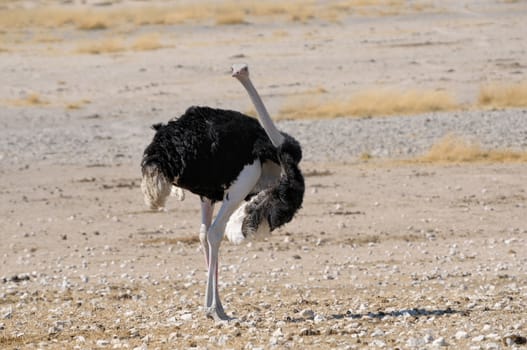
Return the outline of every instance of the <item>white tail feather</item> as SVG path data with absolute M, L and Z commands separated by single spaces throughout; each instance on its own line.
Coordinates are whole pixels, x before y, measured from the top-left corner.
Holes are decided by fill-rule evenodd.
M 251 201 L 242 203 L 240 206 L 230 217 L 227 223 L 225 230 L 225 235 L 230 242 L 235 244 L 239 244 L 246 240 L 261 239 L 265 237 L 270 235 L 270 229 L 269 225 L 266 220 L 262 220 L 262 223 L 258 227 L 256 231 L 246 232 L 247 237 L 243 234 L 242 229 L 243 222 L 246 215 L 245 208 Z
M 183 201 L 185 198 L 185 194 L 184 190 L 176 186 L 172 185 L 170 195 L 174 197 L 179 201 Z

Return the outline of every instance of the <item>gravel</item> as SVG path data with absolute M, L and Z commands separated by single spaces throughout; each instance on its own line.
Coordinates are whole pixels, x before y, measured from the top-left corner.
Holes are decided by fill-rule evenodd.
M 404 158 L 413 157 L 423 153 L 442 137 L 451 133 L 480 143 L 485 148 L 498 148 L 527 149 L 527 110 L 521 109 L 490 111 L 469 111 L 445 113 L 434 113 L 411 116 L 398 116 L 367 118 L 339 118 L 328 120 L 283 121 L 278 123 L 279 128 L 297 138 L 302 143 L 305 161 L 352 161 L 365 154 L 381 158 Z M 147 111 L 132 110 L 120 117 L 79 112 L 58 115 L 43 109 L 35 111 L 30 109 L 18 114 L 8 114 L 3 121 L 4 127 L 0 129 L 0 163 L 23 165 L 33 159 L 65 164 L 113 164 L 127 162 L 139 162 L 143 150 L 154 134 L 148 127 L 154 122 L 145 122 L 145 115 L 152 115 Z M 173 116 L 150 117 L 151 121 L 164 122 Z M 26 132 L 26 127 L 34 127 L 37 132 L 31 134 Z M 101 146 L 106 152 L 100 153 Z
M 368 118 L 340 118 L 329 120 L 299 121 L 288 121 L 279 124 L 282 130 L 293 135 L 302 143 L 305 159 L 309 161 L 350 161 L 364 154 L 382 158 L 403 157 L 414 157 L 428 150 L 433 144 L 446 135 L 453 134 L 470 140 L 479 142 L 484 148 L 502 148 L 527 149 L 527 110 L 508 110 L 506 111 L 473 111 L 446 113 L 435 113 L 412 116 L 399 116 Z

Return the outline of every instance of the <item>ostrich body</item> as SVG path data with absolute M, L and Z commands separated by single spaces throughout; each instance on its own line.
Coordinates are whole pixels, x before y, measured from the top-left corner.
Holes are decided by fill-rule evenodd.
M 145 150 L 142 161 L 142 189 L 146 204 L 154 209 L 163 207 L 173 186 L 187 190 L 199 196 L 201 200 L 201 224 L 199 237 L 205 256 L 208 272 L 205 306 L 207 316 L 220 320 L 228 320 L 218 294 L 218 262 L 219 248 L 224 235 L 232 242 L 238 243 L 253 235 L 269 232 L 290 221 L 301 206 L 304 193 L 304 180 L 298 165 L 302 155 L 300 145 L 294 138 L 277 130 L 250 80 L 247 65 L 233 66 L 233 77 L 237 78 L 247 90 L 257 110 L 261 125 L 255 119 L 234 111 L 201 107 L 190 107 L 182 116 L 167 123 L 153 125 L 156 132 L 152 142 Z M 221 206 L 216 217 L 212 220 L 214 204 L 221 201 Z

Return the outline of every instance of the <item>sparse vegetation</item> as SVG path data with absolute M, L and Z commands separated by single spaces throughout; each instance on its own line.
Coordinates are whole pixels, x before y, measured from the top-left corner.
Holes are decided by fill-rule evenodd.
M 32 92 L 33 93 L 29 93 L 24 97 L 20 99 L 9 100 L 8 103 L 11 105 L 20 107 L 27 106 L 41 106 L 46 105 L 50 102 L 48 102 L 41 97 L 38 93 Z
M 136 38 L 131 47 L 134 50 L 143 51 L 152 50 L 156 50 L 163 47 L 161 42 L 159 33 L 149 33 L 140 36 Z
M 63 39 L 59 37 L 51 35 L 42 34 L 35 36 L 34 40 L 39 43 L 54 43 L 61 42 Z
M 109 13 L 106 13 L 99 11 L 95 12 L 90 12 L 81 17 L 76 20 L 76 25 L 77 29 L 84 30 L 103 30 L 108 28 L 112 26 L 112 21 Z
M 85 105 L 91 102 L 91 101 L 86 99 L 82 99 L 82 100 L 71 102 L 70 102 L 66 104 L 66 108 L 70 110 L 75 110 L 80 109 Z
M 450 94 L 442 91 L 411 90 L 403 92 L 392 90 L 380 89 L 382 90 L 371 90 L 359 93 L 347 100 L 340 101 L 318 102 L 319 103 L 303 101 L 284 107 L 279 114 L 279 119 L 323 118 L 331 118 L 349 116 L 373 116 L 403 114 L 414 114 L 433 111 L 446 111 L 460 107 Z
M 247 23 L 246 22 L 244 18 L 244 14 L 240 11 L 233 11 L 235 12 L 221 13 L 219 14 L 216 19 L 216 24 L 219 25 L 234 25 Z
M 496 83 L 485 85 L 480 88 L 477 104 L 482 107 L 489 108 L 525 107 L 527 106 L 527 82 L 522 82 L 520 83 L 512 84 Z
M 81 8 L 62 8 L 46 6 L 39 6 L 32 8 L 10 8 L 0 11 L 0 27 L 11 28 L 44 27 L 48 28 L 71 27 L 81 30 L 103 30 L 131 24 L 139 26 L 146 25 L 173 25 L 188 22 L 214 22 L 219 25 L 236 24 L 245 23 L 245 17 L 250 16 L 256 18 L 273 18 L 280 17 L 292 21 L 305 21 L 315 18 L 320 18 L 333 20 L 349 14 L 368 15 L 376 15 L 397 14 L 410 11 L 417 11 L 414 7 L 401 0 L 351 0 L 328 4 L 312 1 L 301 1 L 297 0 L 288 2 L 278 1 L 243 3 L 233 1 L 215 2 L 209 1 L 166 6 L 146 6 L 126 8 L 91 9 Z
M 458 136 L 450 134 L 441 139 L 431 147 L 427 153 L 416 159 L 420 162 L 433 163 L 449 163 L 472 162 L 527 162 L 527 152 L 522 152 L 504 149 L 500 150 L 487 150 L 482 148 L 478 143 L 468 141 Z
M 125 51 L 126 47 L 123 40 L 119 38 L 105 38 L 105 39 L 89 41 L 82 43 L 77 46 L 76 52 L 80 53 L 89 54 L 115 53 Z
M 136 38 L 132 43 L 128 44 L 126 42 L 123 38 L 115 37 L 101 38 L 103 39 L 86 41 L 78 45 L 76 49 L 76 53 L 91 54 L 118 53 L 129 50 L 142 51 L 161 49 L 163 46 L 161 42 L 159 33 L 147 33 Z

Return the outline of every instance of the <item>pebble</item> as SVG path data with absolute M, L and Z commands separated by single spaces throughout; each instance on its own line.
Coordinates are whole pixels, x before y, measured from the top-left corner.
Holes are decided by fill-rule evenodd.
M 457 331 L 454 337 L 458 340 L 468 338 L 468 333 L 464 331 Z
M 433 347 L 434 346 L 446 346 L 448 345 L 444 337 L 440 337 L 436 339 L 432 342 Z
M 380 337 L 385 335 L 385 332 L 382 330 L 377 328 L 377 329 L 374 330 L 371 334 L 372 337 Z
M 377 339 L 375 339 L 370 342 L 370 344 L 371 346 L 379 348 L 385 348 L 387 344 L 383 340 Z
M 470 340 L 473 342 L 480 342 L 484 340 L 485 340 L 485 335 L 479 335 L 474 337 Z
M 111 343 L 107 340 L 97 340 L 96 342 L 96 346 L 99 347 L 105 347 L 109 345 Z
M 301 316 L 307 319 L 314 319 L 315 315 L 315 312 L 313 310 L 309 309 L 305 309 L 300 312 Z
M 272 334 L 272 336 L 278 338 L 278 337 L 282 337 L 284 335 L 282 330 L 281 328 L 277 328 Z
M 193 316 L 192 313 L 185 313 L 180 316 L 181 320 L 185 321 L 189 321 L 192 320 Z

